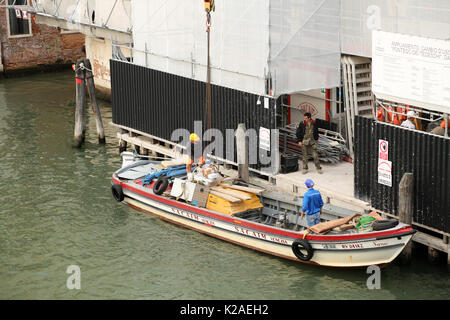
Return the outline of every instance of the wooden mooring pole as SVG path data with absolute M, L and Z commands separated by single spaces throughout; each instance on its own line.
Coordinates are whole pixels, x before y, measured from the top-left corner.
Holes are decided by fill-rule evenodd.
M 238 174 L 239 178 L 248 183 L 249 181 L 249 154 L 248 156 L 249 144 L 248 139 L 246 135 L 246 127 L 244 123 L 239 123 L 235 134 L 236 138 L 237 162 L 238 164 Z
M 402 178 L 399 185 L 399 196 L 398 205 L 399 219 L 400 221 L 409 225 L 412 225 L 413 219 L 413 202 L 414 182 L 413 173 L 405 173 Z M 405 246 L 399 258 L 402 264 L 408 264 L 411 262 L 412 254 L 412 240 Z
M 428 259 L 429 263 L 434 264 L 435 264 L 439 263 L 440 257 L 440 251 L 430 246 L 429 248 L 428 246 Z
M 119 142 L 119 154 L 127 150 L 127 141 L 121 139 Z M 120 129 L 120 133 L 123 134 L 127 133 L 127 131 L 123 129 Z
M 91 105 L 95 117 L 98 139 L 99 143 L 105 144 L 105 137 L 101 114 L 97 101 L 96 97 L 96 93 L 91 63 L 89 59 L 84 59 L 85 67 L 86 67 L 85 74 L 86 85 L 89 93 Z
M 448 246 L 447 247 L 447 269 L 450 273 L 450 247 Z M 443 241 L 444 243 L 448 245 L 448 243 L 449 245 L 449 240 L 448 236 L 444 236 Z
M 86 123 L 86 111 L 85 113 L 86 105 L 85 78 L 84 59 L 82 58 L 77 60 L 75 72 L 76 84 L 76 103 L 75 118 L 74 139 L 76 147 L 80 148 L 83 143 L 85 139 Z

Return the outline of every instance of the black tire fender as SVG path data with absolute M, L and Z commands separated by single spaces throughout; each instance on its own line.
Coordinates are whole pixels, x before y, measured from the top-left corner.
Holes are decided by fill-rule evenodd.
M 292 250 L 295 256 L 299 259 L 303 261 L 308 261 L 313 257 L 314 251 L 312 247 L 308 241 L 304 239 L 295 239 L 292 244 Z
M 169 184 L 169 182 L 168 178 L 163 177 L 159 177 L 155 183 L 153 187 L 153 192 L 158 195 L 161 195 L 167 188 Z
M 374 221 L 372 225 L 373 231 L 377 231 L 389 229 L 394 227 L 398 225 L 399 221 L 394 219 L 390 219 L 388 220 L 380 220 Z
M 123 190 L 121 186 L 117 184 L 113 184 L 111 188 L 113 196 L 116 201 L 120 202 L 124 200 L 124 195 Z

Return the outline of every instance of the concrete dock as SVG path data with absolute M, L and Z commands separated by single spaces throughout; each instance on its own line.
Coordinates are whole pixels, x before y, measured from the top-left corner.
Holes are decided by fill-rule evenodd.
M 303 194 L 307 189 L 304 183 L 307 178 L 312 179 L 315 184 L 315 189 L 319 190 L 322 194 L 324 199 L 328 199 L 329 202 L 338 206 L 344 206 L 352 209 L 358 212 L 362 212 L 365 210 L 370 210 L 370 205 L 366 202 L 359 200 L 354 197 L 354 173 L 353 164 L 345 161 L 335 164 L 321 163 L 323 174 L 318 174 L 313 163 L 311 160 L 309 164 L 309 171 L 304 175 L 301 170 L 286 174 L 279 174 L 274 177 L 276 186 L 283 191 Z

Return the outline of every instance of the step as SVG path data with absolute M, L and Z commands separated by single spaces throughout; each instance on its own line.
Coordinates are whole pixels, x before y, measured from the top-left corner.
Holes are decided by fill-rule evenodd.
M 356 69 L 355 72 L 356 74 L 369 73 L 371 72 L 370 68 L 366 67 L 367 68 Z
M 363 77 L 361 78 L 357 78 L 356 81 L 357 85 L 359 83 L 362 83 L 371 82 L 371 78 L 369 77 Z
M 370 96 L 361 96 L 363 97 L 358 97 L 357 100 L 359 106 L 360 102 L 365 101 L 372 101 L 372 97 Z
M 371 92 L 371 87 L 369 86 L 357 86 L 357 93 L 366 92 L 372 93 Z
M 359 112 L 372 110 L 372 106 L 360 106 L 362 107 L 358 107 L 358 110 Z

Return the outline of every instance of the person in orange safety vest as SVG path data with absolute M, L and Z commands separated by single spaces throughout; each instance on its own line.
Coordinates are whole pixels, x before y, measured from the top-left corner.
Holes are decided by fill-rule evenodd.
M 407 112 L 409 111 L 408 108 L 409 107 L 408 105 L 405 107 L 397 107 L 397 111 L 399 114 L 397 115 L 398 117 L 399 122 L 402 123 L 407 119 Z
M 395 108 L 393 106 L 389 106 L 388 109 L 388 121 L 386 121 L 395 125 L 400 125 L 401 123 L 399 119 L 399 117 L 397 113 L 394 112 L 396 111 Z
M 432 130 L 431 133 L 438 135 L 444 136 L 445 132 L 445 125 L 446 121 L 445 119 L 439 124 L 441 125 L 437 127 Z M 447 125 L 448 131 L 446 132 L 450 133 L 450 119 L 447 120 Z
M 190 136 L 190 145 L 188 148 L 188 158 L 186 162 L 186 164 L 187 176 L 189 181 L 193 181 L 192 165 L 196 162 L 201 166 L 204 162 L 204 158 L 200 152 L 200 158 L 199 156 L 196 160 L 196 155 L 195 151 L 199 151 L 194 147 L 200 143 L 201 143 L 201 140 L 197 134 L 193 133 Z
M 383 122 L 385 121 L 385 117 L 384 115 L 383 108 L 380 107 L 379 109 L 378 107 L 377 116 L 378 121 Z

